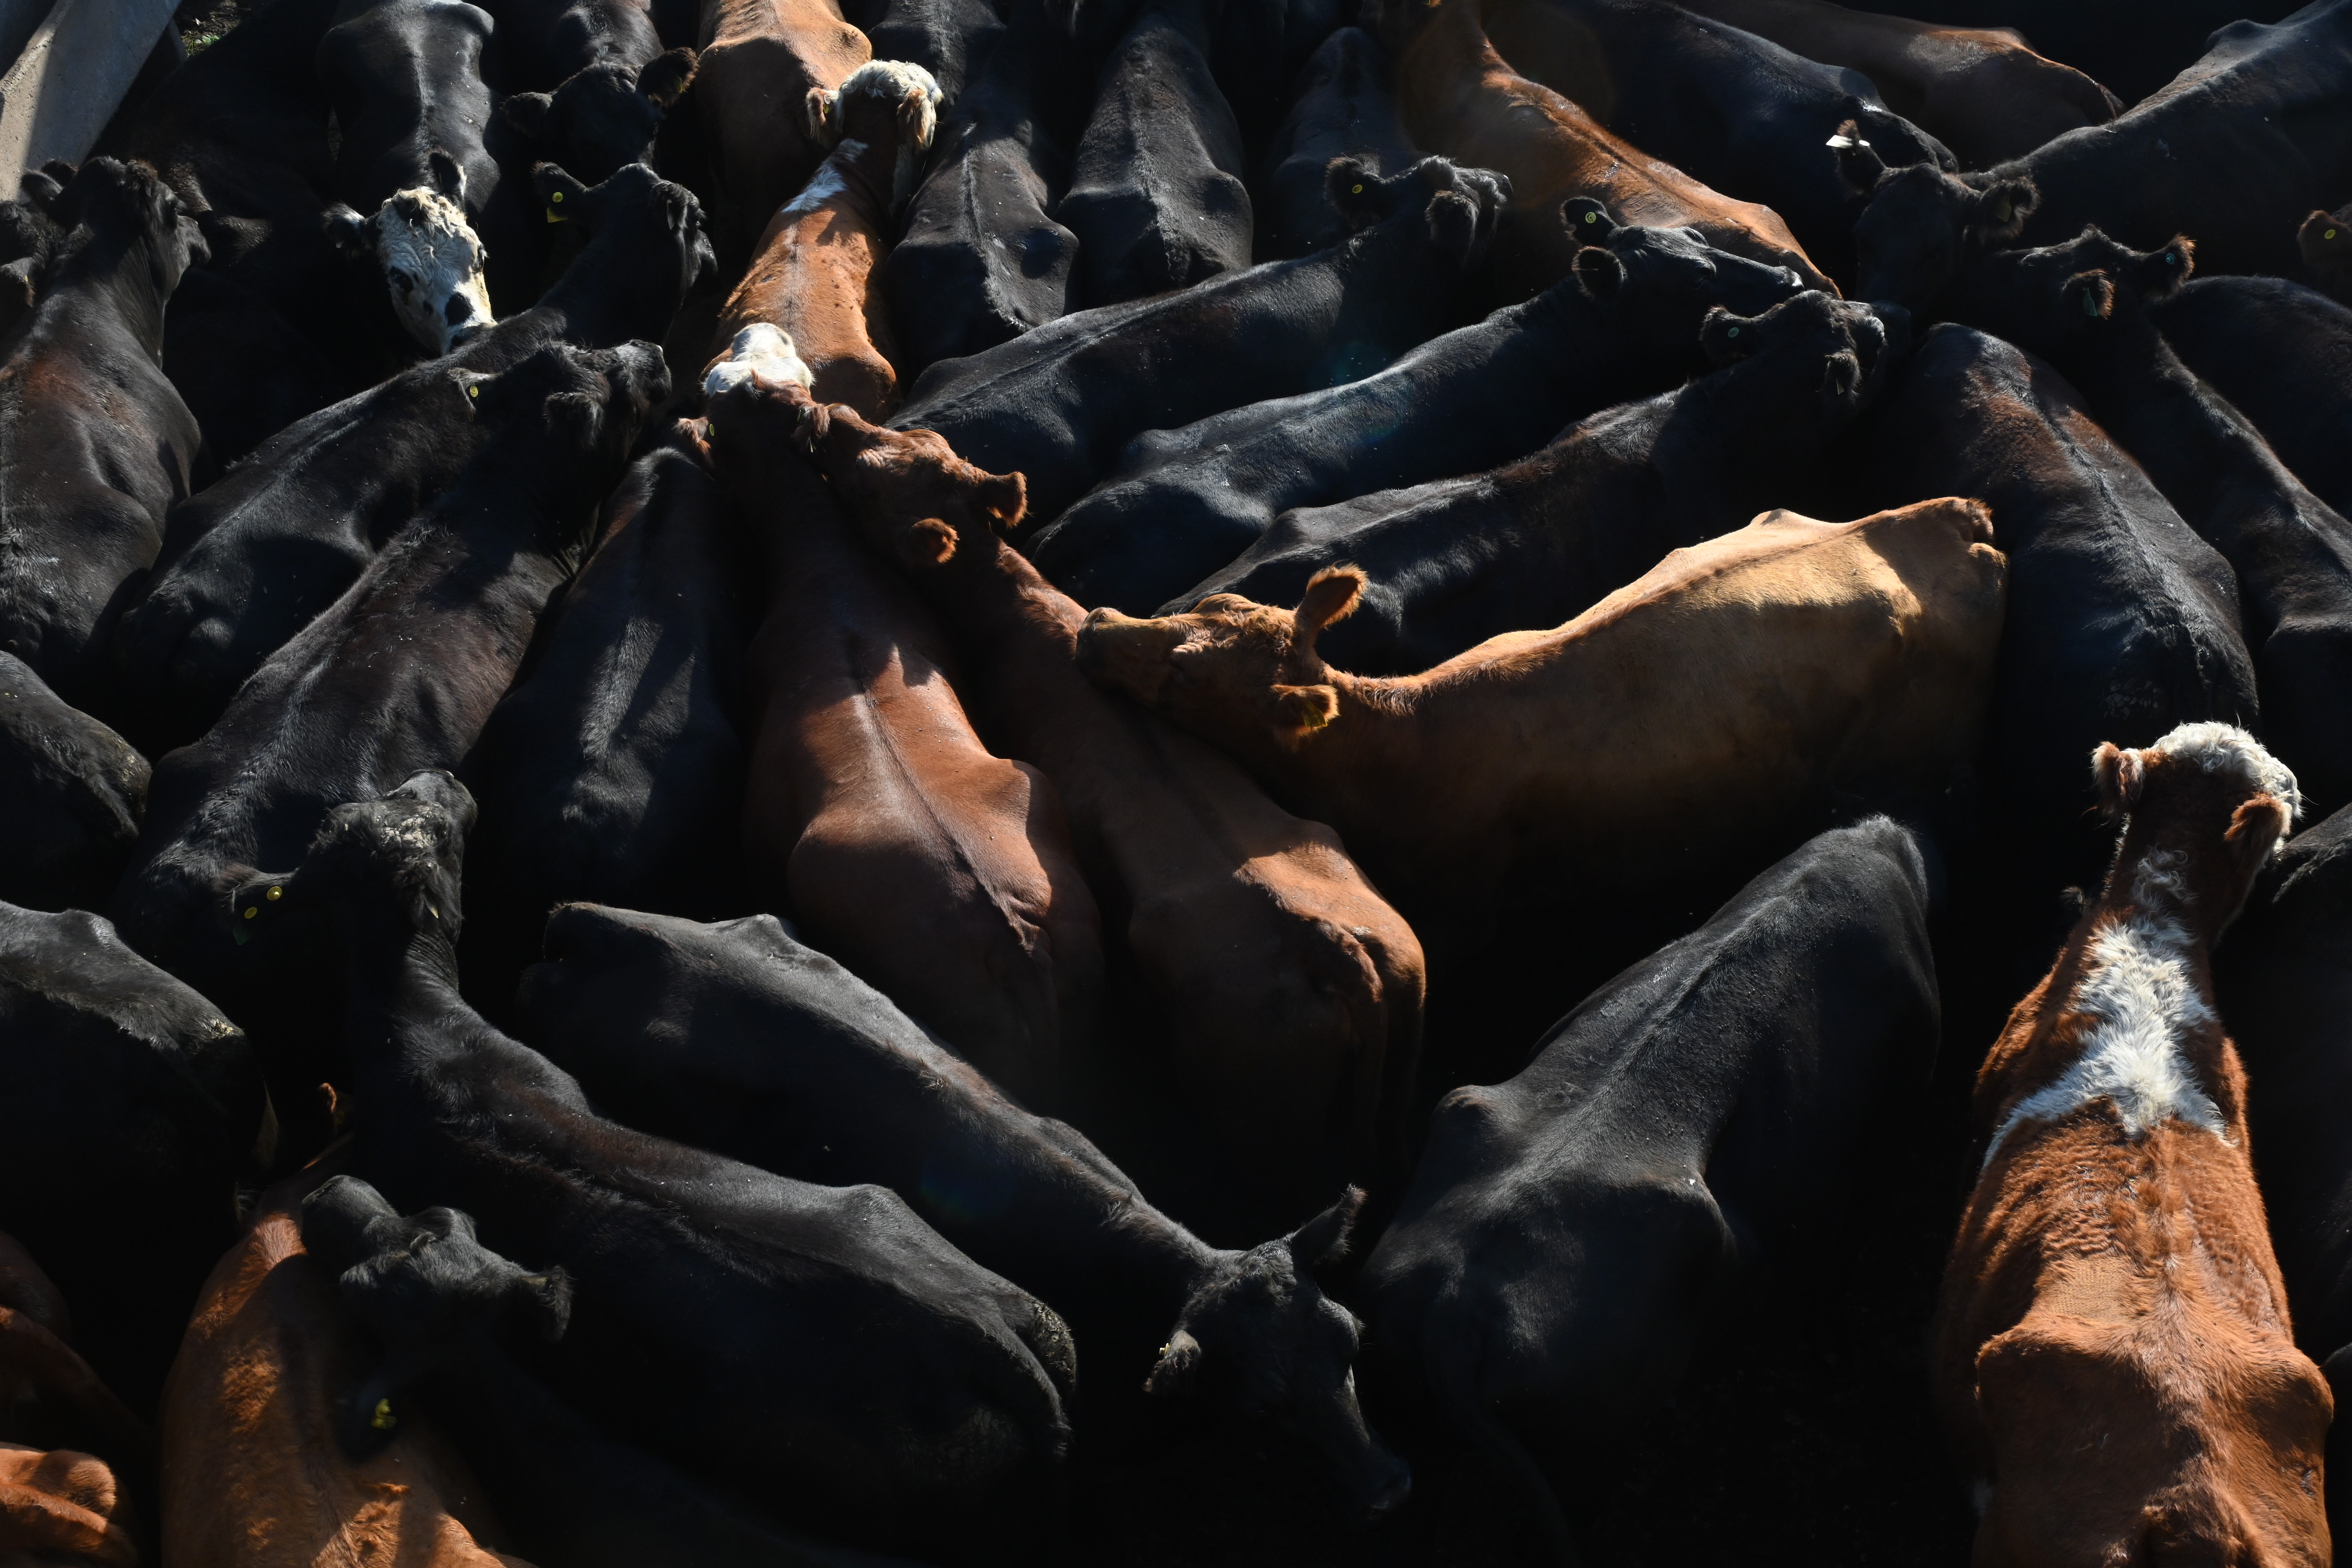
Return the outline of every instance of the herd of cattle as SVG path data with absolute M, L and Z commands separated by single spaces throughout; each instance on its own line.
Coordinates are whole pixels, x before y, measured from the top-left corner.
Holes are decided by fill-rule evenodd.
M 2241 0 L 2043 0 L 2013 33 L 1777 0 L 259 0 L 215 41 L 142 82 L 87 162 L 26 172 L 0 228 L 0 1564 L 201 1568 L 770 1568 L 934 1563 L 1973 1563 L 1979 1568 L 2315 1568 L 2329 1562 L 2331 1384 L 2352 1367 L 2352 0 L 2234 21 Z

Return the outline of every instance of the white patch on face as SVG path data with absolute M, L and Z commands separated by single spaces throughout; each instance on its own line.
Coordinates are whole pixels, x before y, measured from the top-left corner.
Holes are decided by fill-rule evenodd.
M 770 322 L 753 322 L 738 332 L 731 344 L 729 357 L 708 370 L 703 385 L 706 397 L 714 397 L 730 389 L 747 383 L 771 388 L 793 384 L 806 388 L 814 374 L 799 355 L 789 335 Z
M 2270 794 L 2288 806 L 2291 819 L 2302 816 L 2303 803 L 2294 773 L 2243 729 L 2214 721 L 2180 725 L 2147 749 L 2173 762 L 2191 763 L 2206 773 L 2231 774 L 2255 789 Z
M 845 182 L 837 164 L 841 161 L 853 161 L 866 151 L 865 144 L 855 140 L 844 142 L 817 169 L 803 190 L 782 209 L 785 216 L 800 216 L 818 210 L 845 189 Z
M 1987 1166 L 2015 1129 L 2029 1121 L 2054 1121 L 2099 1099 L 2108 1101 L 2127 1134 L 2137 1139 L 2159 1122 L 2176 1119 L 2227 1138 L 2220 1109 L 2197 1081 L 2179 1047 L 2185 1037 L 2217 1022 L 2198 989 L 2189 960 L 2190 941 L 2185 928 L 2161 911 L 2140 911 L 2095 928 L 2090 940 L 2085 973 L 2069 1001 L 2072 1009 L 2095 1019 L 2075 1062 L 2059 1079 L 2018 1103 L 2000 1124 L 1984 1157 Z M 2157 874 L 2168 881 L 2172 869 L 2167 866 Z
M 848 100 L 862 94 L 884 101 L 896 114 L 900 104 L 913 104 L 914 122 L 909 135 L 902 121 L 894 170 L 892 203 L 895 211 L 910 199 L 924 160 L 936 140 L 939 116 L 945 95 L 932 74 L 919 65 L 903 61 L 873 60 L 859 68 L 840 84 L 837 101 L 845 117 Z
M 422 187 L 394 193 L 367 223 L 368 234 L 385 276 L 394 311 L 410 336 L 436 355 L 449 353 L 452 333 L 461 327 L 487 327 L 495 321 L 482 268 L 486 251 L 458 205 L 434 190 Z

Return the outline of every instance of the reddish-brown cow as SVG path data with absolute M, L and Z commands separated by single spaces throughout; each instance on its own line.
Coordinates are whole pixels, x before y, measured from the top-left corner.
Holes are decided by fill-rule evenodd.
M 2333 1405 L 2326 1383 L 2292 1342 L 2287 1305 L 2248 1154 L 2243 1071 L 2213 1004 L 2209 954 L 2300 806 L 2294 775 L 2241 729 L 2200 722 L 2179 727 L 2144 751 L 2100 745 L 2092 764 L 2102 803 L 2125 829 L 2107 882 L 2039 985 L 2018 1005 L 1982 1068 L 1975 1095 L 1985 1163 L 1950 1258 L 1937 1324 L 1937 1391 L 1960 1457 L 1979 1484 L 1978 1568 L 2098 1568 L 2179 1563 L 2226 1568 L 2318 1568 L 2331 1560 L 2319 1470 Z
M 807 100 L 811 133 L 832 150 L 804 187 L 767 226 L 751 265 L 721 310 L 714 338 L 715 365 L 741 330 L 759 321 L 775 324 L 788 335 L 811 372 L 810 390 L 818 402 L 846 404 L 869 418 L 881 419 L 899 400 L 887 310 L 872 279 L 895 237 L 897 216 L 913 193 L 936 133 L 942 96 L 935 79 L 919 65 L 873 60 L 854 71 L 835 93 L 813 88 Z
M 349 1460 L 336 1433 L 336 1405 L 362 1377 L 367 1359 L 355 1329 L 337 1308 L 335 1278 L 305 1253 L 299 1227 L 299 1200 L 331 1173 L 322 1163 L 264 1194 L 251 1227 L 208 1279 L 163 1395 L 163 1531 L 173 1568 L 341 1568 L 357 1563 L 403 1568 L 529 1568 L 520 1560 L 485 1549 L 477 1537 L 494 1534 L 478 1483 L 419 1411 L 405 1408 L 384 1415 L 397 1424 L 386 1446 L 361 1463 Z
M 1620 224 L 1695 227 L 1717 248 L 1796 271 L 1809 287 L 1836 293 L 1835 285 L 1816 268 L 1780 216 L 1763 205 L 1737 201 L 1612 136 L 1574 101 L 1513 71 L 1491 45 L 1479 18 L 1478 0 L 1370 0 L 1366 16 L 1393 58 L 1398 107 L 1415 144 L 1465 166 L 1491 169 L 1508 176 L 1515 217 L 1499 235 L 1495 266 L 1514 292 L 1530 295 L 1568 275 L 1581 240 L 1555 217 L 1568 199 L 1584 195 L 1601 201 Z
M 1102 980 L 1098 912 L 1077 865 L 1060 801 L 1038 769 L 992 755 L 973 731 L 947 674 L 950 659 L 938 623 L 896 574 L 857 544 L 818 472 L 791 447 L 809 399 L 793 382 L 739 377 L 710 400 L 717 469 L 768 548 L 771 578 L 766 617 L 749 654 L 755 729 L 743 818 L 747 868 L 770 908 L 795 915 L 815 942 L 1016 1095 L 1050 1088 L 1063 1047 L 1083 1033 Z
M 97 1449 L 116 1462 L 146 1468 L 152 1465 L 153 1436 L 68 1344 L 72 1331 L 66 1306 L 55 1285 L 12 1238 L 0 1233 L 0 1563 L 62 1567 L 68 1563 L 129 1568 L 140 1561 L 132 1510 L 112 1464 L 82 1448 Z
M 1888 106 L 1947 144 L 1968 168 L 1984 168 L 2025 154 L 2067 131 L 2111 121 L 2124 107 L 2106 89 L 2079 70 L 2039 55 L 2012 29 L 1949 26 L 1851 9 L 1822 0 L 1682 0 L 1684 7 L 1759 35 L 1808 58 L 1863 71 L 1882 90 Z
M 698 35 L 699 55 L 692 98 L 713 159 L 721 266 L 738 268 L 759 226 L 801 188 L 826 153 L 825 144 L 813 135 L 807 104 L 812 90 L 832 91 L 872 56 L 866 36 L 845 20 L 836 0 L 703 0 Z
M 897 555 L 943 614 L 970 658 L 978 709 L 1010 752 L 1034 762 L 1060 790 L 1084 849 L 1127 903 L 1127 942 L 1165 1006 L 1184 1089 L 1259 1161 L 1265 1186 L 1320 1187 L 1314 1161 L 1333 1156 L 1356 1172 L 1398 1155 L 1420 1043 L 1424 961 L 1415 934 L 1360 874 L 1328 827 L 1284 813 L 1225 758 L 1087 682 L 1074 661 L 1083 611 L 998 537 L 1020 522 L 1025 501 L 1022 477 L 989 475 L 960 460 L 935 432 L 880 430 L 843 408 L 813 413 L 805 432 L 828 476 L 869 539 Z

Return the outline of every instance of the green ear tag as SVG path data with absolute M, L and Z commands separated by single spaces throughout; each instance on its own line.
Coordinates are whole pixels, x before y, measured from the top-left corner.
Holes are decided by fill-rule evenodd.
M 1739 333 L 1740 328 L 1735 325 L 1729 328 L 1727 332 L 1727 336 L 1730 338 L 1736 338 Z
M 1584 216 L 1583 221 L 1589 225 L 1597 223 L 1600 215 L 1596 212 L 1588 211 Z

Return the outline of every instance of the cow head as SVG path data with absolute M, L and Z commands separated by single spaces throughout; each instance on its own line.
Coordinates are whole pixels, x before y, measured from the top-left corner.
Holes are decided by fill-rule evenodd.
M 1490 246 L 1511 190 L 1507 177 L 1487 170 L 1457 166 L 1444 158 L 1429 157 L 1383 180 L 1374 159 L 1343 155 L 1326 165 L 1326 196 L 1353 233 L 1360 233 L 1393 219 L 1407 222 L 1415 214 L 1425 222 L 1427 244 L 1464 269 L 1476 262 Z
M 484 272 L 487 251 L 468 222 L 463 205 L 466 181 L 463 170 L 448 153 L 436 148 L 427 160 L 432 184 L 397 191 L 364 221 L 347 205 L 331 207 L 324 223 L 330 241 L 347 255 L 368 259 L 382 269 L 395 316 L 409 337 L 437 357 L 462 344 L 495 322 Z
M 2231 1310 L 2207 1310 L 2166 1331 L 2165 1321 L 2185 1314 L 2163 1282 L 2127 1278 L 2083 1279 L 2084 1288 L 2133 1292 L 2147 1300 L 2140 1332 L 2041 1309 L 1981 1348 L 1975 1363 L 1977 1400 L 1993 1440 L 1994 1472 L 1985 1490 L 1974 1561 L 2020 1564 L 2317 1564 L 2326 1559 L 2310 1546 L 2326 1539 L 2319 1480 L 2333 1401 L 2316 1368 L 2285 1342 L 2258 1340 Z M 2193 1336 L 2195 1350 L 2184 1357 L 2182 1336 Z
M 1984 174 L 1961 179 L 1927 162 L 1889 168 L 1850 121 L 1828 143 L 1850 185 L 1868 199 L 1854 229 L 1861 298 L 1895 302 L 1916 311 L 1933 302 L 1974 256 L 2017 239 L 2040 196 L 2031 179 Z
M 834 90 L 812 87 L 806 100 L 810 136 L 819 147 L 888 147 L 896 149 L 890 200 L 893 212 L 901 209 L 913 195 L 935 141 L 944 94 L 932 74 L 918 64 L 877 59 L 859 67 Z
M 628 163 L 649 161 L 657 131 L 692 82 L 699 58 L 694 49 L 681 47 L 657 56 L 635 70 L 616 62 L 583 68 L 550 93 L 519 93 L 502 102 L 499 116 L 529 143 L 533 158 L 559 164 L 600 182 Z
M 2352 300 L 2352 206 L 2340 214 L 2315 211 L 2301 225 L 2296 237 L 2305 267 L 2315 286 L 2340 300 Z
M 454 368 L 447 374 L 474 418 L 508 427 L 520 426 L 538 432 L 554 449 L 548 458 L 579 459 L 582 473 L 598 472 L 600 465 L 618 462 L 634 442 L 650 411 L 668 396 L 670 383 L 666 363 L 657 345 L 636 342 L 608 350 L 583 350 L 562 343 L 546 344 L 508 369 L 491 374 Z
M 1317 572 L 1294 611 L 1269 607 L 1230 594 L 1212 595 L 1184 615 L 1137 620 L 1104 607 L 1090 614 L 1076 642 L 1079 665 L 1097 682 L 1125 692 L 1240 755 L 1263 751 L 1267 742 L 1294 750 L 1330 726 L 1340 715 L 1339 691 L 1314 647 L 1321 630 L 1352 612 L 1366 581 L 1360 569 L 1343 564 Z
M 2180 725 L 2148 748 L 2126 749 L 2105 742 L 2092 754 L 2094 783 L 2108 819 L 2132 821 L 2141 840 L 2161 839 L 2189 906 L 2210 912 L 2215 934 L 2242 909 L 2257 877 L 2304 808 L 2294 773 L 2242 729 L 2215 721 Z
M 683 186 L 663 180 L 643 163 L 632 163 L 592 188 L 554 163 L 539 163 L 533 169 L 533 189 L 549 222 L 578 222 L 585 227 L 593 237 L 642 214 L 664 228 L 681 267 L 676 285 L 680 300 L 717 282 L 719 270 L 698 200 Z
M 2136 319 L 2141 303 L 2171 293 L 2194 272 L 2194 246 L 2184 237 L 2158 251 L 2137 252 L 2106 237 L 2094 226 L 2063 245 L 1994 252 L 1970 266 L 1951 295 L 1949 314 L 2044 356 L 2057 356 L 2109 332 L 2117 317 Z
M 238 879 L 227 898 L 227 924 L 239 942 L 290 925 L 306 926 L 323 915 L 342 931 L 347 952 L 395 957 L 419 934 L 441 939 L 454 974 L 454 947 L 462 921 L 459 896 L 464 839 L 477 815 L 473 797 L 450 773 L 438 769 L 418 772 L 381 799 L 339 805 L 329 812 L 298 870 L 289 873 L 257 873 Z
M 1410 1491 L 1410 1470 L 1366 1425 L 1357 1399 L 1352 1369 L 1361 1325 L 1318 1287 L 1313 1271 L 1343 1257 L 1364 1194 L 1351 1187 L 1338 1203 L 1286 1237 L 1244 1252 L 1222 1252 L 1190 1296 L 1147 1381 L 1147 1393 L 1159 1399 L 1213 1399 L 1236 1409 L 1311 1456 L 1354 1513 L 1375 1517 L 1392 1510 Z
M 383 1447 L 397 1434 L 407 1393 L 418 1378 L 470 1345 L 487 1343 L 504 1324 L 520 1325 L 546 1342 L 560 1339 L 569 1323 L 572 1287 L 562 1268 L 533 1274 L 480 1245 L 470 1215 L 440 1206 L 404 1218 L 370 1184 L 338 1174 L 305 1196 L 300 1209 L 304 1249 L 337 1277 L 337 1297 L 344 1310 L 373 1333 L 384 1349 L 383 1359 L 339 1400 L 335 1426 L 347 1454 L 357 1460 Z
M 1022 474 L 992 475 L 960 458 L 943 437 L 928 430 L 894 431 L 870 424 L 846 406 L 809 406 L 802 416 L 799 439 L 804 450 L 811 452 L 867 539 L 918 574 L 945 566 L 963 553 L 991 560 L 992 551 L 969 552 L 964 548 L 1016 530 L 1025 514 L 1025 479 Z
M 1720 371 L 1749 361 L 1769 369 L 1775 379 L 1814 393 L 1824 414 L 1833 420 L 1853 417 L 1869 401 L 1908 344 L 1908 315 L 1897 307 L 1876 307 L 1810 290 L 1754 317 L 1740 317 L 1720 307 L 1710 310 L 1700 326 L 1700 346 L 1709 363 Z
M 209 259 L 209 249 L 194 216 L 170 186 L 147 163 L 100 157 L 89 160 L 77 170 L 54 163 L 42 175 L 26 175 L 25 187 L 56 235 L 52 264 L 62 264 L 68 254 L 88 255 L 100 247 L 137 247 L 144 251 L 150 280 L 159 300 L 169 297 L 188 268 Z
M 1771 266 L 1713 248 L 1697 229 L 1618 225 L 1598 199 L 1576 196 L 1563 205 L 1562 222 L 1580 242 L 1569 279 L 1557 287 L 1572 287 L 1616 315 L 1629 330 L 1687 338 L 1707 309 L 1719 306 L 1744 316 L 1760 313 L 1804 290 L 1805 283 L 1792 268 Z

